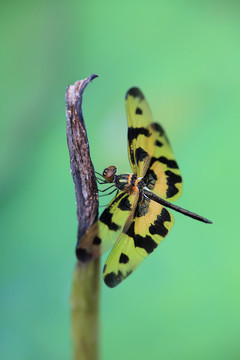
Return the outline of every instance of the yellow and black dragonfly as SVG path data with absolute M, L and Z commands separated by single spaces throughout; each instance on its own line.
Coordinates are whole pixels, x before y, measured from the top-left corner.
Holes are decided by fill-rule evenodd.
M 206 223 L 212 223 L 208 219 L 172 204 L 176 200 L 182 195 L 182 178 L 167 137 L 163 129 L 159 123 L 154 122 L 148 103 L 139 88 L 133 87 L 126 93 L 126 108 L 128 123 L 128 154 L 133 174 L 116 174 L 117 170 L 115 166 L 108 166 L 101 175 L 103 184 L 112 184 L 118 192 L 117 194 L 103 212 L 98 221 L 94 224 L 77 244 L 76 253 L 79 260 L 85 262 L 89 261 L 99 256 L 112 247 L 103 269 L 103 277 L 107 286 L 114 287 L 130 275 L 138 266 L 160 243 L 168 234 L 174 223 L 174 218 L 168 208 L 172 209 L 185 215 Z

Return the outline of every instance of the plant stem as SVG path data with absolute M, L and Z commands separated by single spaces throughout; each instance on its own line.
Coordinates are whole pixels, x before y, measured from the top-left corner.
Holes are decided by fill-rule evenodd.
M 98 218 L 98 196 L 97 185 L 93 166 L 91 161 L 86 130 L 82 113 L 82 97 L 84 90 L 89 82 L 97 76 L 92 74 L 91 76 L 83 80 L 78 81 L 73 85 L 68 86 L 66 93 L 67 138 L 70 158 L 70 164 L 71 172 L 75 186 L 75 193 L 77 205 L 78 229 L 78 241 Z M 73 360 L 95 360 L 99 359 L 98 352 L 99 320 L 99 258 L 89 263 L 84 263 L 77 262 L 74 272 L 71 296 L 71 309 L 72 331 L 74 350 Z

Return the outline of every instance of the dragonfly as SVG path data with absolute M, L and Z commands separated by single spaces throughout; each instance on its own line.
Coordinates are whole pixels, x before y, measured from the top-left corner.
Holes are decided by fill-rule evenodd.
M 149 254 L 151 254 L 169 233 L 174 223 L 174 218 L 169 208 L 201 222 L 211 224 L 212 222 L 201 216 L 173 204 L 182 195 L 182 179 L 179 168 L 175 160 L 171 146 L 164 130 L 160 124 L 154 121 L 150 108 L 143 94 L 139 88 L 133 86 L 126 94 L 126 109 L 128 124 L 128 154 L 132 172 L 124 174 L 117 175 L 117 168 L 113 165 L 106 168 L 102 174 L 97 173 L 100 183 L 110 185 L 107 189 L 113 188 L 117 193 L 113 199 L 103 212 L 98 220 L 77 243 L 76 254 L 79 261 L 86 262 L 93 260 L 108 250 L 112 248 L 103 268 L 103 278 L 106 285 L 111 288 L 117 286 L 131 274 Z

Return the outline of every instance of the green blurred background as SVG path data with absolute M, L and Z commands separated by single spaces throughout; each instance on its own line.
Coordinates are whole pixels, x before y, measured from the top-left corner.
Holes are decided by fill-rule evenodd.
M 84 115 L 89 137 L 91 153 L 96 170 L 101 171 L 108 165 L 115 164 L 122 173 L 130 170 L 127 154 L 127 128 L 124 101 L 125 93 L 130 86 L 140 86 L 152 108 L 155 120 L 161 122 L 168 134 L 184 178 L 184 194 L 177 204 L 211 219 L 214 225 L 206 225 L 175 213 L 175 225 L 168 237 L 131 277 L 115 289 L 109 289 L 102 283 L 101 306 L 101 347 L 102 359 L 240 359 L 239 335 L 240 327 L 239 250 L 239 167 L 240 25 L 240 1 L 177 1 L 71 1 L 1 1 L 0 20 L 1 48 L 0 66 L 1 80 L 0 158 L 1 178 L 1 246 L 0 359 L 69 359 L 71 355 L 69 296 L 75 259 L 74 251 L 77 230 L 76 207 L 65 132 L 65 91 L 67 86 L 94 73 L 100 75 L 85 91 L 83 105 Z M 107 204 L 110 199 L 105 198 L 103 204 Z

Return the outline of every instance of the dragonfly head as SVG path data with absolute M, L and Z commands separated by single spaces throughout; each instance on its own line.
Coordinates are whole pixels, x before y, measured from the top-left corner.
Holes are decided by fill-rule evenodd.
M 117 171 L 117 168 L 114 166 L 109 166 L 108 168 L 104 169 L 103 174 L 102 174 L 104 178 L 106 181 L 106 182 L 110 183 L 114 182 L 114 178 Z

